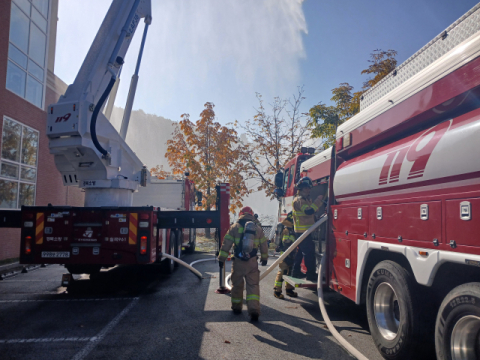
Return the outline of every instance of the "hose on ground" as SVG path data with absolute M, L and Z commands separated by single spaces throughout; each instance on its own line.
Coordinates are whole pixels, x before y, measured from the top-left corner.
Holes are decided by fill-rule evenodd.
M 368 360 L 368 358 L 363 355 L 346 340 L 340 334 L 336 329 L 333 324 L 329 318 L 324 304 L 323 297 L 322 280 L 325 267 L 325 262 L 326 256 L 322 256 L 322 259 L 318 271 L 317 289 L 318 299 L 319 304 L 321 313 L 325 323 L 332 334 L 335 338 L 349 353 L 355 357 L 360 360 Z
M 203 275 L 197 270 L 187 263 L 169 254 L 164 253 L 163 256 L 178 263 L 183 266 L 187 268 L 191 271 L 201 279 L 203 278 Z
M 213 258 L 204 259 L 200 259 L 192 262 L 191 264 L 190 262 L 190 266 L 193 266 L 195 264 L 208 261 L 217 261 L 217 259 L 215 255 Z

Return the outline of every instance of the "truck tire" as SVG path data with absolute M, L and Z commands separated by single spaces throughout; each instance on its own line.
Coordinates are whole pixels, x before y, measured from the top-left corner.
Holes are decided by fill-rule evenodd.
M 458 286 L 450 291 L 444 299 L 438 312 L 435 331 L 435 343 L 437 358 L 440 360 L 459 360 L 480 359 L 480 283 L 468 283 Z
M 170 233 L 169 248 L 165 251 L 170 255 L 172 255 L 177 256 L 176 249 L 176 239 L 175 232 L 171 230 Z M 172 274 L 174 270 L 175 266 L 175 261 L 174 261 L 170 259 L 164 259 L 162 262 L 162 271 L 167 274 Z
M 186 248 L 185 253 L 189 254 L 193 254 L 195 252 L 196 242 L 196 229 L 190 229 L 189 236 L 189 246 L 190 247 Z
M 371 335 L 378 350 L 384 358 L 393 360 L 402 359 L 412 359 L 419 337 L 420 326 L 419 321 L 419 305 L 415 298 L 415 281 L 412 274 L 394 261 L 382 261 L 372 270 L 367 287 L 367 314 Z

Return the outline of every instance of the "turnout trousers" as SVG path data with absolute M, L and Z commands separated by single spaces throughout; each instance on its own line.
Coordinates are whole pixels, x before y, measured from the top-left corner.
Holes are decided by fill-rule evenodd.
M 299 254 L 303 255 L 305 261 L 305 265 L 307 269 L 307 275 L 311 274 L 315 275 L 316 271 L 315 245 L 312 238 L 311 234 L 299 244 L 299 250 L 295 259 L 293 269 L 299 271 L 300 271 L 302 258 Z M 296 233 L 297 240 L 303 233 Z
M 243 304 L 244 279 L 246 283 L 246 297 L 248 312 L 250 314 L 255 313 L 260 314 L 260 301 L 259 278 L 260 280 L 258 265 L 256 256 L 247 261 L 243 261 L 237 258 L 234 258 L 231 271 L 231 279 L 232 285 L 231 294 L 232 310 L 239 309 L 237 310 L 242 310 Z
M 279 270 L 276 277 L 275 282 L 274 290 L 281 293 L 282 292 L 283 276 L 283 275 L 287 275 L 290 269 L 290 266 L 289 266 L 283 261 L 279 263 Z M 287 283 L 286 286 L 286 290 L 293 290 L 294 288 L 291 284 Z

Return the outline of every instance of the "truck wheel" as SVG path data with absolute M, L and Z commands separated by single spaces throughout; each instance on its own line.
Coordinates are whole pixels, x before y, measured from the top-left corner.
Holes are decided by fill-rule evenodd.
M 175 265 L 175 261 L 174 261 L 170 259 L 166 259 L 162 261 L 162 269 L 164 273 L 168 274 L 172 274 L 174 270 Z M 176 256 L 176 246 L 175 233 L 174 231 L 170 231 L 170 233 L 169 248 L 167 253 L 170 255 Z
M 185 253 L 192 254 L 195 252 L 196 242 L 196 229 L 190 229 L 189 242 L 189 246 L 190 247 L 186 248 Z
M 467 283 L 454 288 L 444 299 L 441 305 L 437 316 L 435 332 L 435 343 L 437 358 L 440 360 L 461 360 L 480 359 L 480 283 Z
M 419 312 L 417 302 L 414 296 L 415 281 L 410 273 L 398 264 L 392 261 L 382 261 L 372 270 L 367 287 L 367 315 L 371 334 L 377 348 L 383 357 L 387 359 L 413 359 L 412 353 L 415 349 L 416 342 L 419 329 L 418 318 Z

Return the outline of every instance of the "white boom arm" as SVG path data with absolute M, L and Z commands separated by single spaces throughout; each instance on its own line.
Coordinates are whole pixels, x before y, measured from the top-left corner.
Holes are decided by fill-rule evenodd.
M 65 185 L 86 188 L 85 206 L 131 206 L 132 196 L 140 184 L 145 186 L 147 174 L 146 168 L 107 119 L 102 111 L 123 64 L 125 56 L 140 20 L 145 18 L 145 29 L 136 70 L 137 76 L 147 30 L 151 20 L 151 0 L 113 0 L 104 20 L 74 81 L 56 104 L 48 106 L 47 131 L 50 153 L 54 155 L 56 167 L 60 171 Z M 128 105 L 131 110 L 135 89 L 129 95 Z

